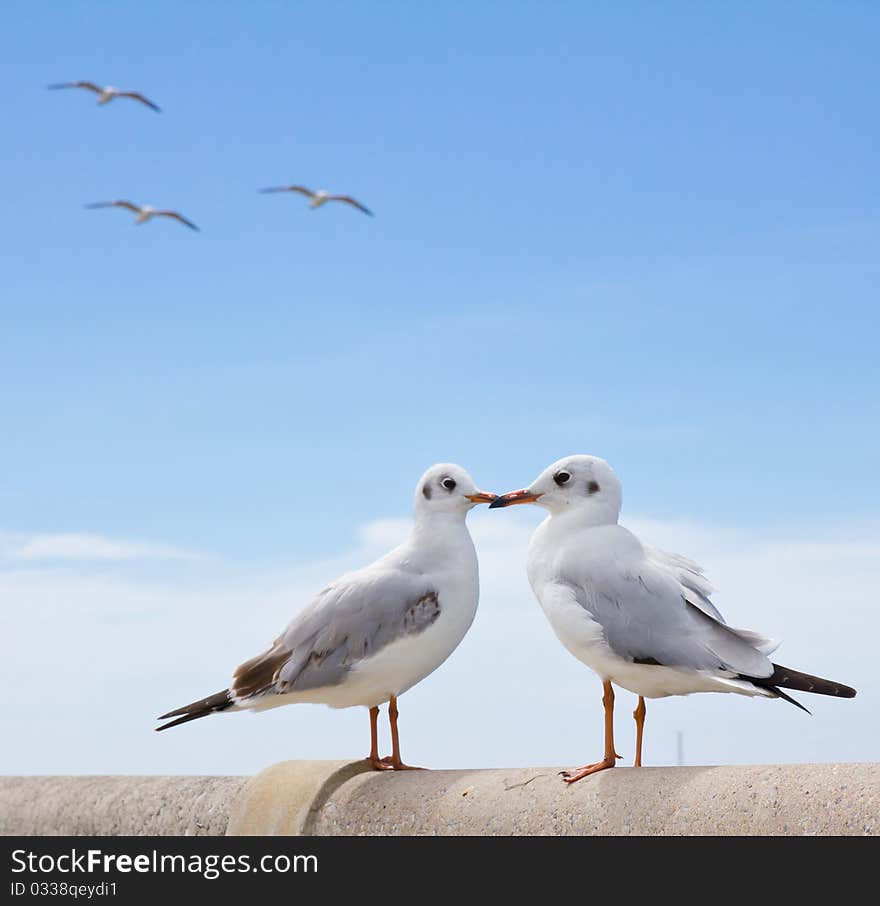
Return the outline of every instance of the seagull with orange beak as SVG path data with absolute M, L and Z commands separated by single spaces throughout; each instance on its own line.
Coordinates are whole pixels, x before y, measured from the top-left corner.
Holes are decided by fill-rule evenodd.
M 400 755 L 397 698 L 435 670 L 452 654 L 467 632 L 476 614 L 479 592 L 477 555 L 465 522 L 466 515 L 476 504 L 493 502 L 495 495 L 481 490 L 461 466 L 445 463 L 429 467 L 415 488 L 413 529 L 406 541 L 366 568 L 345 574 L 324 588 L 291 622 L 266 651 L 238 666 L 227 689 L 162 715 L 159 720 L 173 719 L 156 729 L 166 729 L 222 711 L 264 710 L 287 704 L 320 703 L 335 708 L 362 706 L 369 709 L 371 736 L 369 762 L 375 770 L 409 770 Z M 380 704 L 388 702 L 393 755 L 383 759 L 378 755 L 377 724 Z
M 532 502 L 550 513 L 533 534 L 528 553 L 528 576 L 532 589 L 563 646 L 602 678 L 605 719 L 605 746 L 602 760 L 562 774 L 569 784 L 600 770 L 614 767 L 617 759 L 613 735 L 614 683 L 638 695 L 635 767 L 641 766 L 646 699 L 703 692 L 720 692 L 783 699 L 807 711 L 782 689 L 851 698 L 857 693 L 850 687 L 772 663 L 768 656 L 778 645 L 755 632 L 730 627 L 709 598 L 713 590 L 700 567 L 686 558 L 651 548 L 618 523 L 622 499 L 622 485 L 608 462 L 594 456 L 574 455 L 553 463 L 527 488 L 497 497 L 490 509 Z

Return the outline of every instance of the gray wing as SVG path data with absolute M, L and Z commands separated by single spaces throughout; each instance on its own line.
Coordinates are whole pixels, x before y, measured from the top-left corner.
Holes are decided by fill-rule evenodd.
M 102 94 L 102 89 L 98 86 L 88 81 L 81 80 L 73 82 L 52 84 L 46 87 L 52 90 L 72 88 L 84 88 L 99 94 Z
M 147 106 L 157 112 L 161 112 L 161 109 L 153 102 L 147 98 L 142 93 L 134 91 L 125 91 L 123 92 L 119 92 L 118 96 L 121 97 L 133 99 Z
M 693 603 L 693 591 L 656 563 L 648 555 L 631 567 L 609 558 L 591 566 L 588 576 L 568 576 L 564 582 L 572 589 L 577 601 L 602 628 L 605 639 L 615 654 L 629 661 L 698 670 L 722 671 L 754 677 L 766 677 L 772 675 L 773 667 L 757 643 L 763 639 L 756 634 L 731 628 L 711 613 L 704 601 Z
M 683 587 L 686 599 L 692 604 L 702 610 L 709 616 L 722 623 L 727 622 L 709 597 L 715 590 L 705 577 L 703 569 L 693 561 L 683 556 L 665 551 L 645 544 L 644 549 L 647 558 L 673 575 Z
M 196 225 L 184 217 L 180 213 L 170 210 L 162 210 L 155 212 L 157 216 L 165 217 L 177 220 L 192 229 L 198 231 L 200 230 Z
M 111 207 L 121 207 L 129 210 L 135 213 L 140 213 L 140 208 L 136 205 L 129 201 L 123 200 L 117 200 L 113 201 L 93 203 L 85 205 L 86 208 L 93 209 Z
M 290 186 L 283 186 L 264 188 L 259 191 L 263 193 L 297 192 L 310 198 L 314 198 L 316 193 L 304 186 L 298 185 L 292 185 Z
M 722 624 L 727 625 L 726 621 L 709 597 L 715 590 L 706 578 L 703 569 L 693 561 L 680 555 L 663 551 L 648 545 L 643 545 L 646 557 L 656 565 L 671 575 L 680 584 L 685 600 L 711 618 Z M 765 655 L 769 655 L 779 647 L 778 642 L 754 631 L 737 628 L 731 631 Z
M 346 203 L 356 208 L 369 216 L 374 216 L 372 211 L 352 197 L 347 195 L 331 195 L 326 199 L 329 201 L 336 201 Z
M 230 692 L 239 700 L 256 696 L 287 693 L 337 685 L 358 662 L 375 654 L 395 640 L 424 631 L 440 616 L 441 606 L 438 594 L 424 578 L 396 571 L 371 571 L 348 574 L 323 590 L 309 606 L 288 625 L 269 650 L 243 664 L 235 672 Z

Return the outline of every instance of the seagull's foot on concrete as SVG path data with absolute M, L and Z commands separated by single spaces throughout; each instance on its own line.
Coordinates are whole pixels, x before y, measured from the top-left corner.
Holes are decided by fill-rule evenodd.
M 615 767 L 616 760 L 622 756 L 616 755 L 613 759 L 606 758 L 599 762 L 573 769 L 560 772 L 565 782 L 571 784 L 591 774 L 607 769 Z
M 395 760 L 393 756 L 387 756 L 379 760 L 383 766 L 381 769 L 386 770 L 391 770 L 395 771 L 402 770 L 428 770 L 425 768 L 407 765 L 399 759 Z

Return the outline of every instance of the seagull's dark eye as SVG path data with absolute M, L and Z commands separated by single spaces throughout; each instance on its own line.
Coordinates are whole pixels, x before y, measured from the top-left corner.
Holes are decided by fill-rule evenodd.
M 571 476 L 569 472 L 563 470 L 558 472 L 554 476 L 554 481 L 558 486 L 562 486 L 570 480 Z
M 456 487 L 456 483 L 454 479 L 450 478 L 444 478 L 441 483 L 444 488 L 451 492 Z

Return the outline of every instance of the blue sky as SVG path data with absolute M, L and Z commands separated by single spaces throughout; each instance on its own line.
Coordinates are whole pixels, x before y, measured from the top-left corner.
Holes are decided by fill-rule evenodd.
M 0 62 L 5 87 L 0 354 L 0 532 L 25 535 L 88 533 L 198 552 L 225 574 L 255 576 L 339 556 L 358 547 L 358 529 L 376 519 L 406 517 L 415 479 L 434 460 L 457 460 L 493 491 L 520 487 L 560 455 L 586 451 L 609 459 L 625 483 L 625 514 L 802 538 L 815 529 L 851 537 L 880 514 L 876 287 L 880 278 L 877 6 L 865 3 L 446 3 L 251 3 L 134 4 L 9 2 L 2 11 Z M 204 560 L 134 557 L 88 567 L 136 582 L 206 586 Z M 259 196 L 258 188 L 289 181 L 354 194 L 377 213 L 373 220 L 340 205 L 310 212 L 298 196 Z M 83 210 L 88 202 L 120 197 L 180 210 L 202 227 L 197 235 L 167 220 L 134 227 L 125 212 Z M 140 89 L 164 108 L 161 115 L 120 99 L 101 109 L 86 92 L 48 92 L 46 84 L 76 78 Z M 275 637 L 279 615 L 258 636 Z

